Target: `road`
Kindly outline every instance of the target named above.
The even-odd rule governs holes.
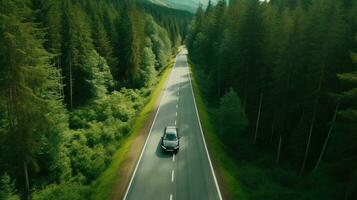
[[[124,200],[221,200],[221,196],[204,140],[199,121],[189,74],[189,70],[187,62],[187,50],[183,49],[176,57],[176,61],[166,85],[161,101],[149,134],[129,185],[125,195]],[[166,154],[161,151],[160,139],[166,126],[174,126],[178,126],[180,137],[180,149],[177,155],[170,154]]]

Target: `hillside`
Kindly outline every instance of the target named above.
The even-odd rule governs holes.
[[[168,7],[182,10],[186,10],[191,12],[195,12],[201,3],[203,7],[205,7],[208,5],[209,1],[210,0],[179,0],[181,1],[173,0],[146,0],[148,1],[155,4]],[[210,1],[214,4],[218,1],[216,0],[212,0]]]

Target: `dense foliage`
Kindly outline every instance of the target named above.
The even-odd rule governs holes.
[[[185,11],[176,10],[171,8],[164,7],[158,6],[151,4],[145,3],[140,6],[144,7],[142,8],[152,15],[159,24],[164,27],[168,32],[171,39],[174,43],[175,46],[180,45],[180,40],[184,40],[186,38],[182,38],[180,37],[185,37],[188,30],[187,31],[188,27],[187,24],[191,22],[192,16],[192,14]]]
[[[120,146],[121,139],[128,134],[138,112],[142,107],[156,82],[158,74],[166,67],[184,36],[182,30],[170,35],[171,21],[166,21],[170,26],[164,26],[133,1],[51,0],[0,0],[0,178],[0,199],[15,200],[20,196],[27,200],[33,190],[32,199],[88,199],[88,185],[104,171],[110,162],[113,154]],[[172,24],[179,23],[176,17]],[[159,7],[155,12],[160,13]],[[176,15],[172,11],[171,16]],[[150,9],[155,10],[154,6]]]
[[[200,77],[200,82],[212,112],[219,113],[216,125],[217,132],[225,145],[227,153],[238,162],[237,172],[232,172],[237,180],[241,182],[249,198],[257,199],[355,199],[357,195],[356,158],[357,117],[356,112],[356,66],[356,53],[357,44],[355,40],[357,31],[357,1],[347,0],[290,0],[273,0],[266,2],[255,0],[233,0],[228,3],[221,1],[215,6],[210,5],[206,10],[199,8],[189,30],[186,41],[194,66]],[[233,105],[241,101],[240,105]]]

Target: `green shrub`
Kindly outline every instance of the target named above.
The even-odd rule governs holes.
[[[33,193],[32,198],[32,200],[49,200],[53,199],[60,200],[79,200],[88,199],[88,193],[89,195],[88,187],[82,185],[77,183],[64,183],[60,184],[53,184],[48,186],[41,190],[37,190]]]
[[[237,143],[240,137],[245,131],[248,125],[248,121],[242,108],[240,99],[234,90],[231,89],[221,98],[218,112],[219,132],[218,132],[225,143],[232,145]]]
[[[11,180],[11,178],[6,174],[4,174],[0,179],[0,199],[3,200],[20,200],[20,198],[16,193],[15,186],[15,182]]]
[[[70,113],[70,126],[72,130],[68,131],[68,136],[65,145],[68,159],[69,157],[73,176],[73,180],[83,183],[89,183],[98,177],[109,164],[112,156],[119,146],[121,140],[131,129],[132,123],[136,116],[138,111],[143,105],[145,98],[141,97],[145,94],[145,91],[122,88],[120,91],[115,91],[110,94],[99,96],[85,106],[77,109]]]

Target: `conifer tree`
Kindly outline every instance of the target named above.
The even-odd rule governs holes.
[[[0,50],[0,61],[2,68],[3,78],[0,85],[2,91],[0,99],[4,99],[7,111],[6,116],[6,122],[8,129],[5,135],[8,147],[6,148],[9,158],[9,162],[13,164],[12,172],[18,174],[18,183],[22,183],[25,198],[29,198],[30,194],[30,189],[31,175],[36,173],[42,166],[37,157],[42,153],[45,140],[53,144],[49,151],[57,148],[58,143],[51,139],[58,139],[60,131],[64,130],[66,126],[66,119],[63,108],[59,100],[58,89],[58,75],[56,69],[50,66],[50,54],[43,47],[43,41],[41,38],[40,30],[30,21],[32,12],[23,1],[1,1],[1,14],[0,19],[1,23],[0,36],[1,45]],[[18,173],[22,171],[22,176]]]

